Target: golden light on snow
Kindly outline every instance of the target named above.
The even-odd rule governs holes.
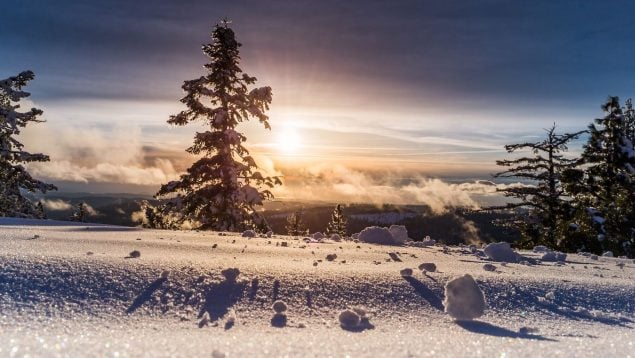
[[[302,140],[300,135],[296,129],[292,128],[285,128],[277,135],[276,147],[278,151],[284,154],[298,154],[301,149],[302,145]]]

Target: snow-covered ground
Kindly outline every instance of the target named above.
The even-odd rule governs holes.
[[[568,255],[564,264],[538,261],[542,253],[521,252],[533,265],[490,262],[464,248],[384,246],[349,242],[306,243],[289,237],[249,238],[234,234],[158,231],[100,225],[61,222],[0,219],[0,356],[188,356],[223,357],[267,356],[399,357],[414,356],[635,356],[635,265],[632,260],[602,257],[596,260],[579,255]],[[456,323],[443,311],[444,284],[453,278],[470,273],[484,293],[488,305],[484,316],[469,323]],[[345,308],[366,307],[368,321],[357,329],[345,330],[339,326],[338,316]],[[285,318],[275,317],[272,305],[276,299],[286,302]],[[436,263],[436,271],[424,273],[416,267],[423,263]],[[231,279],[235,271],[221,271],[235,267],[241,271],[236,281]],[[412,276],[401,277],[401,269],[413,268]],[[495,265],[494,272],[483,269],[486,262]]]

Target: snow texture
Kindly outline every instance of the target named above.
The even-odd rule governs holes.
[[[468,357],[484,356],[625,357],[632,355],[635,308],[632,303],[635,264],[630,260],[569,254],[566,266],[499,264],[495,273],[483,270],[484,261],[461,248],[451,246],[445,255],[441,247],[385,246],[345,241],[306,248],[304,243],[282,235],[268,240],[254,240],[237,235],[212,232],[161,231],[81,223],[0,218],[0,356],[172,356],[176,357],[209,356],[214,348],[229,357],[276,356],[329,356],[380,357],[437,356]],[[445,283],[465,274],[471,274],[488,300],[486,312],[476,321],[452,322],[444,311],[443,300],[449,311],[457,295],[444,295]],[[376,329],[370,329],[366,312],[350,309],[360,318],[358,326],[340,329],[339,314],[344,308],[363,303],[376,319]],[[401,277],[400,269],[417,267],[421,262],[435,262],[440,271],[425,275],[415,272],[411,277]],[[331,252],[348,261],[313,266],[313,262]],[[272,303],[282,299],[294,315],[274,314]],[[224,327],[232,311],[239,315],[235,326],[227,331]],[[144,251],[141,259],[124,259],[134,249]],[[530,251],[518,251],[529,260],[539,259],[541,255]],[[399,251],[401,262],[387,261],[389,253]],[[160,276],[164,270],[170,271],[167,281]],[[288,247],[279,247],[280,242],[289,242]],[[367,329],[363,334],[349,333]]]

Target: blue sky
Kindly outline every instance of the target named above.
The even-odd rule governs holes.
[[[505,156],[502,144],[536,139],[555,121],[563,131],[581,130],[594,118],[601,115],[600,104],[608,95],[631,96],[635,78],[635,25],[631,18],[635,4],[627,1],[366,1],[55,1],[3,0],[0,27],[0,77],[7,77],[27,68],[36,72],[36,79],[29,87],[32,101],[45,112],[47,123],[24,133],[29,149],[50,152],[53,162],[36,170],[40,175],[65,184],[65,190],[95,189],[98,185],[108,185],[109,190],[150,191],[185,168],[193,160],[183,153],[198,127],[170,128],[164,121],[180,108],[181,82],[202,75],[204,59],[199,46],[208,41],[212,25],[224,17],[230,18],[242,46],[242,69],[273,89],[274,99],[270,113],[273,130],[270,134],[253,123],[244,127],[250,146],[270,171],[283,174],[298,183],[326,163],[375,178],[382,172],[398,173],[395,178],[426,177],[486,177],[495,170],[494,161]],[[284,141],[294,136],[294,145]]]

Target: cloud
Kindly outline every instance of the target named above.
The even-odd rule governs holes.
[[[60,199],[59,200],[53,199],[42,199],[40,201],[44,207],[46,209],[52,211],[57,211],[70,210],[73,206],[69,203]]]
[[[53,126],[49,123],[28,127],[22,137],[28,151],[45,153],[51,157],[50,162],[36,163],[29,163],[28,168],[33,175],[44,180],[59,180],[84,183],[94,182],[145,185],[159,185],[177,177],[178,173],[173,164],[174,158],[165,159],[158,157],[152,147],[144,146],[141,141],[142,135],[139,126],[115,126],[109,129],[93,128],[78,128],[62,124]]]
[[[89,216],[96,216],[100,214],[100,213],[87,203],[84,202],[84,207]]]
[[[415,204],[424,204],[430,206],[435,213],[442,213],[453,207],[463,207],[476,209],[480,206],[474,197],[486,195],[501,196],[496,190],[515,185],[524,185],[519,183],[509,184],[498,184],[487,181],[478,181],[454,184],[435,178],[429,178],[417,176],[406,178],[395,172],[364,172],[351,169],[341,165],[318,165],[302,170],[297,174],[285,178],[285,186],[274,188],[274,193],[280,199],[300,199],[349,203],[396,204],[400,205]]]

